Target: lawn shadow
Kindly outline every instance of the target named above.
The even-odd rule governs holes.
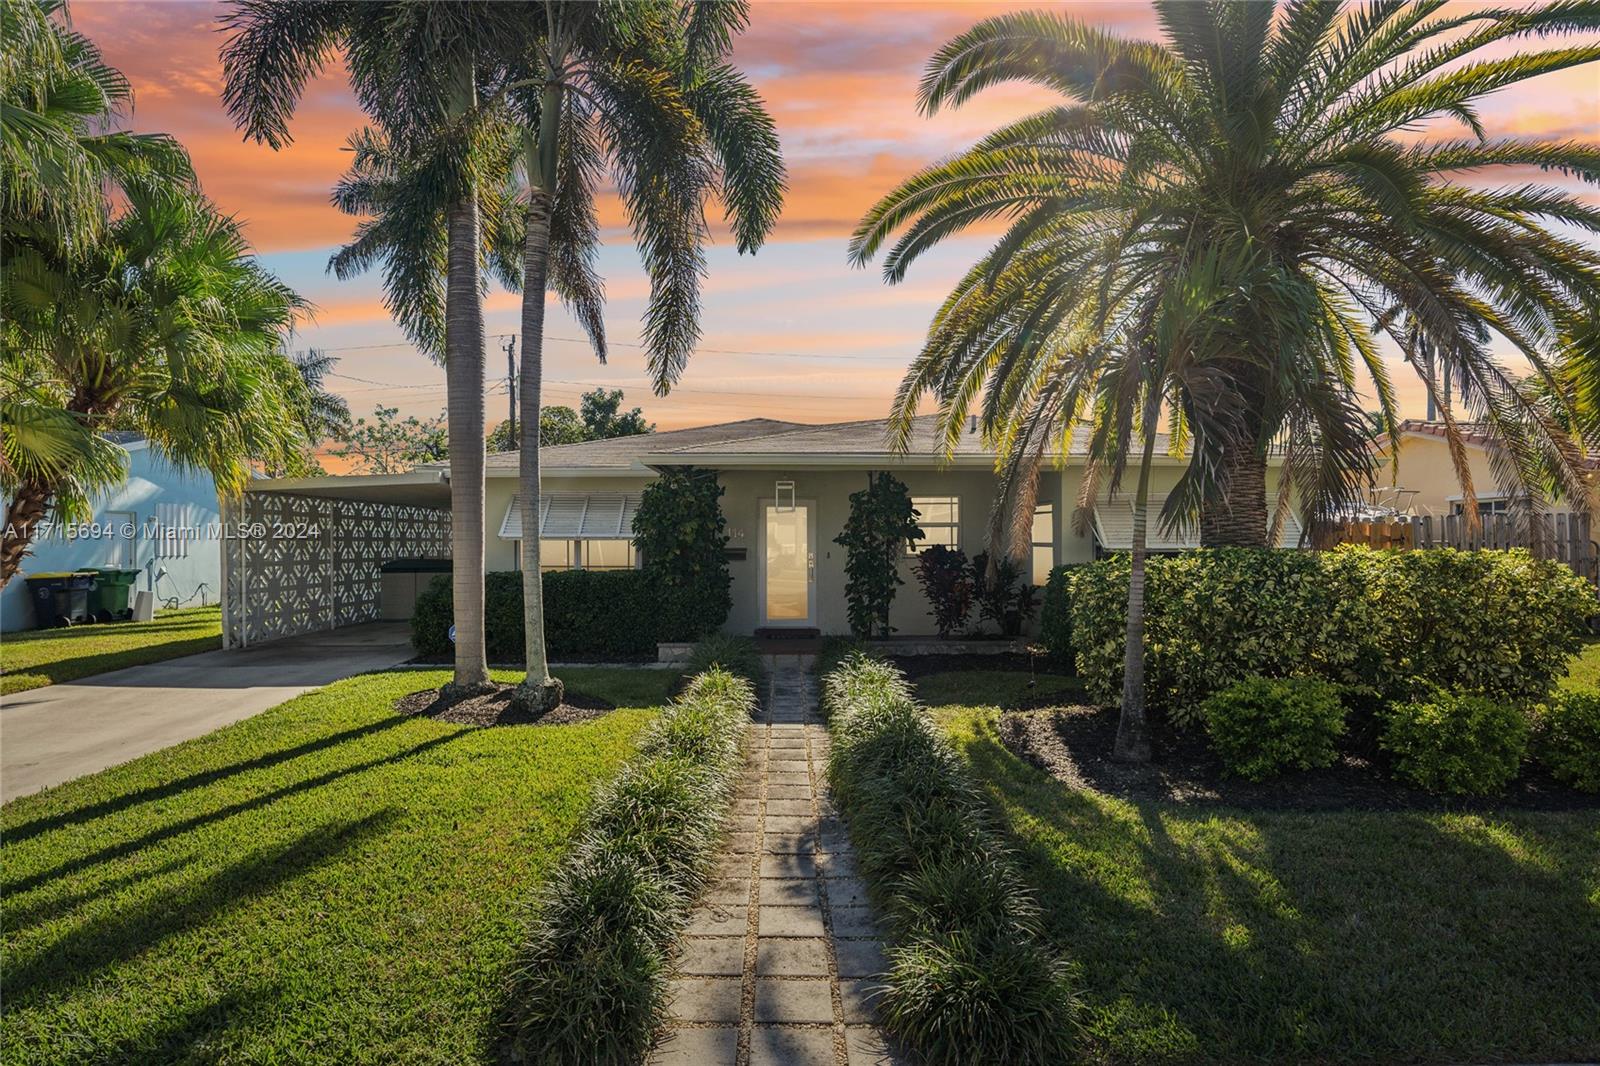
[[[1600,896],[1589,898],[1581,852],[1583,815],[1539,815],[1572,821],[1566,832],[1525,815],[1513,829],[1423,813],[1274,813],[1187,809],[1150,800],[1119,800],[1064,785],[1007,750],[988,720],[963,747],[978,775],[1006,799],[998,817],[1012,830],[1024,868],[1040,894],[1051,939],[1082,968],[1090,1039],[1100,1060],[1161,1062],[1218,1061],[1316,1062],[1580,1059],[1600,1043]]]
[[[142,835],[75,858],[3,886],[5,892],[14,894],[28,891],[54,880],[130,855],[205,825],[269,805],[287,797],[319,788],[348,776],[400,761],[450,742],[462,734],[455,732],[434,737],[396,752],[327,771],[213,810],[166,825]]]
[[[172,895],[162,896],[130,910],[111,913],[79,926],[47,946],[40,954],[7,966],[3,991],[13,1007],[54,986],[88,981],[102,969],[146,951],[184,930],[205,924],[217,914],[269,892],[381,834],[398,815],[388,807],[359,819],[318,827],[290,841],[238,861],[200,883]]]
[[[270,767],[307,755],[382,732],[402,724],[404,719],[387,716],[361,726],[354,727],[228,765],[194,773],[156,785],[134,790],[110,799],[34,819],[7,830],[4,835],[7,843],[18,843],[51,830],[88,821],[125,810],[146,802],[163,799],[212,784],[237,774]]]

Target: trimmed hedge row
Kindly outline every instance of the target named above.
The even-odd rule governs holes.
[[[707,621],[687,594],[662,587],[643,571],[560,570],[543,574],[546,645],[550,659],[655,659],[657,642],[696,639]],[[522,578],[520,571],[487,573],[485,584],[485,621],[487,657],[493,662],[520,662],[525,656]],[[453,650],[448,633],[454,619],[450,577],[440,575],[417,599],[411,621],[413,649],[423,657],[449,657]]]
[[[1385,551],[1347,546],[1324,552],[1238,549],[1199,550],[1149,559],[1146,595],[1146,673],[1149,704],[1186,724],[1209,694],[1248,677],[1318,676],[1339,685],[1347,697],[1374,706],[1423,697],[1433,688],[1476,692],[1508,703],[1525,704],[1544,699],[1579,645],[1580,626],[1598,609],[1593,589],[1563,564],[1534,559],[1527,550],[1466,552],[1451,550]],[[1047,623],[1042,637],[1056,655],[1074,657],[1092,698],[1111,704],[1120,696],[1129,558],[1117,557],[1053,573],[1047,592]],[[1063,597],[1070,601],[1070,622],[1062,626]]]
[[[834,727],[828,774],[839,808],[848,821],[862,872],[891,922],[895,945],[888,953],[891,968],[877,1009],[887,1028],[932,1065],[979,1063],[1057,1063],[1075,1060],[1075,996],[1068,970],[1043,938],[1038,908],[994,826],[983,794],[925,710],[916,704],[901,672],[858,652],[824,678],[824,707]]]
[[[561,1066],[577,1062],[631,1066],[643,1061],[666,1014],[670,954],[695,899],[708,883],[742,761],[742,740],[756,699],[749,681],[715,669],[698,676],[647,730],[637,757],[602,792],[566,858],[538,895],[534,920],[513,977],[508,1002],[507,1054],[512,1061]]]

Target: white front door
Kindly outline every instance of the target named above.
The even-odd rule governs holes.
[[[797,501],[791,506],[763,500],[761,529],[762,543],[762,563],[759,593],[763,623],[769,626],[809,627],[815,624],[815,569],[813,508],[809,502]]]

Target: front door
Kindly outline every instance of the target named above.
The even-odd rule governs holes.
[[[815,569],[813,507],[805,501],[783,506],[771,501],[763,501],[762,536],[763,567],[760,592],[763,623],[770,626],[808,627],[815,624]]]

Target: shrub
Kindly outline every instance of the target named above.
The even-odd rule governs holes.
[[[695,610],[685,602],[694,598],[678,590],[659,587],[644,571],[604,571],[562,570],[543,574],[546,645],[551,659],[654,659],[658,641],[680,640]],[[485,576],[485,619],[487,656],[493,662],[521,662],[525,653],[522,581],[519,572],[494,572]],[[411,622],[413,648],[423,657],[448,657],[453,651],[447,632],[454,620],[450,577],[441,575],[417,598]]]
[[[1237,549],[1201,550],[1147,560],[1146,673],[1149,705],[1186,724],[1207,695],[1247,677],[1318,676],[1340,686],[1365,686],[1380,705],[1421,697],[1436,686],[1478,691],[1507,702],[1534,703],[1545,696],[1579,643],[1580,626],[1597,608],[1592,588],[1563,564],[1535,559],[1528,552],[1384,551],[1348,546],[1325,552]],[[1094,700],[1113,704],[1120,696],[1129,562],[1125,555],[1080,567],[1062,581],[1071,587],[1070,633],[1078,670]]]
[[[932,545],[918,553],[914,571],[929,603],[939,636],[945,639],[964,625],[973,608],[975,588],[965,551],[941,545]]]
[[[1003,556],[995,563],[995,576],[990,580],[988,553],[981,553],[972,559],[972,572],[980,620],[994,622],[1003,636],[1012,637],[1018,636],[1037,608],[1036,592],[1033,585],[1023,579],[1021,567],[1015,560]]]
[[[676,635],[662,639],[687,640],[715,632],[726,620],[732,606],[731,581],[725,548],[729,539],[720,501],[724,491],[714,471],[690,467],[669,468],[644,489],[633,523],[634,544],[643,557],[643,571],[672,604],[674,612],[669,627]]]
[[[685,664],[684,674],[698,675],[716,666],[753,683],[759,686],[763,673],[761,656],[755,641],[748,637],[717,633],[704,637],[695,643]]]
[[[899,564],[908,542],[922,535],[907,487],[888,472],[869,473],[867,489],[850,494],[850,512],[845,529],[833,542],[846,548],[847,612],[852,633],[858,637],[887,636],[892,632],[888,615],[898,586],[904,583],[899,574]]]
[[[1274,680],[1251,678],[1213,694],[1203,702],[1200,709],[1212,746],[1229,772],[1257,782],[1290,768],[1307,769],[1331,765],[1337,757],[1336,741],[1345,729],[1345,710],[1333,685],[1311,677]]]
[[[566,858],[540,892],[527,939],[514,969],[508,1005],[508,1059],[553,1066],[578,1062],[621,1065],[642,1062],[666,1013],[668,958],[695,898],[708,880],[741,763],[742,739],[755,699],[749,682],[718,669],[699,675],[647,730],[637,757],[600,794]]]
[[[1079,565],[1055,566],[1049,573],[1043,596],[1039,641],[1048,651],[1051,657],[1071,668],[1074,664],[1072,624],[1071,580]]]
[[[1554,777],[1582,791],[1600,793],[1600,693],[1567,691],[1557,693],[1549,702],[1538,744],[1538,757]]]
[[[1393,755],[1395,768],[1402,777],[1430,791],[1466,795],[1481,795],[1499,791],[1516,776],[1528,744],[1529,726],[1526,714],[1518,707],[1483,695],[1440,692],[1427,699],[1397,703],[1388,709],[1381,746]]]
[[[1058,1062],[1073,1059],[1075,997],[1067,969],[1042,938],[1038,908],[992,820],[984,794],[924,709],[915,704],[903,675],[890,665],[858,653],[825,676],[823,704],[833,723],[834,740],[827,770],[835,798],[848,822],[862,872],[884,907],[896,939],[878,1010],[888,1028],[930,1064],[986,1062]]]

